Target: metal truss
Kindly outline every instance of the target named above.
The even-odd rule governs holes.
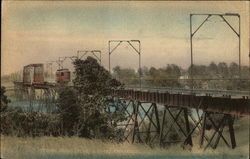
[[[196,112],[192,112],[190,108],[185,107],[181,107],[173,105],[164,105],[164,110],[160,111],[164,113],[159,116],[159,111],[156,103],[150,102],[143,102],[135,100],[128,98],[123,98],[113,97],[109,102],[114,105],[110,107],[115,107],[114,113],[117,110],[126,112],[126,121],[124,122],[115,121],[111,124],[121,127],[124,131],[124,135],[120,141],[127,141],[131,143],[142,143],[147,144],[150,146],[156,145],[157,143],[162,147],[173,144],[178,143],[183,143],[180,145],[184,148],[191,148],[195,144],[199,144],[201,148],[205,150],[209,147],[213,149],[216,149],[220,141],[223,141],[228,147],[233,149],[236,147],[236,143],[233,125],[234,118],[231,114],[216,113],[204,111],[202,115],[198,112],[198,109],[192,109]],[[223,134],[223,130],[227,125],[231,143],[229,143]],[[178,134],[179,138],[171,138],[169,135],[174,132]],[[194,143],[192,139],[194,137],[199,137],[199,143]],[[196,104],[198,104],[197,108],[201,108],[203,103],[202,101]],[[217,118],[213,118],[213,116],[218,115],[223,116],[218,120]],[[208,134],[204,133],[210,129],[210,133]],[[107,107],[107,109],[110,113],[110,108]],[[197,117],[194,117],[195,113],[196,113]],[[213,120],[217,119],[216,122]],[[204,146],[205,141],[206,145]]]
[[[132,140],[133,142],[135,141],[135,137],[137,137],[137,142],[147,144],[151,146],[159,136],[160,134],[160,123],[157,106],[156,105],[155,103],[139,102],[137,102],[135,114],[137,118],[136,117],[136,122],[139,124],[135,124],[135,127]]]
[[[200,141],[200,147],[204,146],[203,145],[207,123],[209,121],[210,121],[212,128],[213,126],[214,131],[208,141],[207,139],[207,143],[204,147],[204,150],[206,150],[209,146],[213,148],[214,149],[216,149],[220,140],[221,138],[225,144],[230,148],[234,149],[236,147],[236,143],[234,130],[233,125],[234,121],[234,117],[232,115],[226,114],[219,114],[222,115],[223,115],[221,119],[219,121],[215,122],[211,115],[219,115],[217,114],[209,112],[204,112],[203,114],[202,129]],[[226,125],[228,127],[230,138],[231,143],[229,145],[229,143],[223,135],[223,131]],[[217,136],[215,140],[214,139],[216,135],[217,133]]]
[[[184,145],[189,144],[191,147],[193,144],[190,131],[190,127],[188,117],[188,113],[187,108],[174,107],[168,106],[166,104],[164,111],[162,122],[162,125],[160,139],[160,146],[165,146],[165,143],[170,143],[183,142]],[[185,136],[185,140],[179,140],[167,141],[166,139],[173,127],[174,127],[175,131],[181,136]],[[172,119],[172,123],[167,124],[169,125],[168,130],[164,131],[164,127],[166,126],[165,120],[166,116],[166,112],[167,110],[169,114]],[[180,114],[183,112],[184,114],[184,122],[186,126],[186,130],[182,128],[181,124],[179,124],[178,119],[181,120]],[[174,108],[174,112],[173,110]],[[174,113],[175,111],[175,115]]]

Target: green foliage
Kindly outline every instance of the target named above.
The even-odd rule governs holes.
[[[50,136],[48,135],[59,136],[60,134],[60,121],[58,116],[54,114],[43,113],[39,112],[24,112],[24,111],[20,109],[15,108],[13,109],[9,109],[5,112],[1,112],[1,134],[6,135],[14,135],[22,137],[29,136],[43,136],[45,135]]]
[[[74,80],[74,86],[78,93],[88,95],[92,95],[96,94],[103,95],[107,95],[109,89],[112,88],[117,87],[121,85],[121,83],[116,80],[113,79],[109,73],[105,68],[98,64],[97,60],[91,57],[89,57],[85,60],[79,60],[79,59],[74,62],[76,78]]]
[[[60,88],[58,93],[59,97],[57,103],[57,112],[59,115],[60,119],[62,123],[63,130],[62,134],[63,133],[65,136],[66,134],[70,136],[74,135],[74,126],[78,121],[78,120],[80,113],[79,114],[80,109],[77,103],[77,91],[72,88],[63,86],[63,87]]]
[[[25,136],[32,136],[51,135],[58,136],[60,133],[60,129],[59,118],[54,114],[50,114],[38,112],[26,112],[20,109],[16,108],[12,108],[8,107],[8,103],[10,102],[5,94],[6,91],[4,87],[1,87],[1,109],[0,113],[1,125],[0,133],[4,135],[8,135]]]
[[[0,112],[3,112],[7,110],[8,106],[8,104],[10,101],[5,94],[6,90],[5,87],[1,87],[1,93],[0,91],[1,97],[1,101]]]
[[[234,62],[230,63],[229,66],[226,62],[221,62],[217,64],[212,62],[208,65],[193,65],[192,72],[193,80],[193,84],[191,78],[191,67],[185,70],[178,66],[174,64],[169,64],[165,67],[159,68],[151,67],[149,68],[145,66],[141,68],[142,82],[142,86],[153,87],[158,87],[189,88],[193,87],[197,89],[211,89],[234,90],[250,90],[250,80],[249,67],[245,66],[241,66],[241,77],[239,74],[239,66]],[[126,68],[121,68],[120,66],[116,66],[113,70],[113,76],[120,81],[121,81],[127,85],[139,85],[139,74],[135,70]]]
[[[115,78],[123,83],[124,83],[128,85],[133,85],[138,84],[139,80],[138,74],[136,73],[134,69],[128,68],[122,68],[119,66],[115,66],[117,67],[113,68],[113,75]]]
[[[118,87],[122,84],[116,80],[112,78],[108,71],[98,64],[97,60],[89,56],[86,60],[78,60],[74,61],[75,71],[74,87],[70,88],[68,87],[64,87],[60,88],[59,94],[58,105],[57,107],[59,116],[62,121],[62,127],[64,135],[77,135],[81,137],[94,138],[109,138],[113,136],[114,128],[110,123],[110,119],[112,115],[105,112],[106,97],[108,94],[109,89]]]
[[[181,68],[179,66],[172,64],[171,65],[167,65],[167,67],[163,68],[155,69],[157,68],[151,67],[149,70],[148,76],[144,77],[149,80],[147,80],[149,85],[151,86],[168,87],[179,87],[180,85],[179,80],[178,82],[180,75],[181,77]]]
[[[142,68],[136,72],[134,69],[128,68],[121,68],[120,66],[116,66],[113,70],[113,76],[117,79],[123,83],[127,85],[139,85],[139,73],[141,73],[142,79],[142,85],[148,86],[159,87],[180,87],[179,78],[181,75],[181,69],[178,65],[170,64],[163,68],[161,68],[157,69],[153,67],[149,68],[145,67]]]
[[[26,112],[16,108],[12,109],[7,109],[8,99],[4,94],[5,92],[5,88],[1,88],[1,134],[7,135],[28,136],[55,135],[53,136],[68,136],[77,135],[81,137],[94,138],[115,138],[118,132],[115,126],[111,123],[114,119],[120,122],[120,118],[125,119],[121,112],[120,116],[114,113],[105,112],[107,101],[106,97],[110,88],[116,88],[122,85],[121,83],[111,77],[108,71],[98,64],[96,60],[90,57],[85,60],[76,60],[74,63],[76,77],[74,81],[74,87],[63,85],[62,84],[58,90],[57,108],[56,111],[51,113],[33,112]]]
[[[23,137],[26,136],[38,136],[51,135],[56,136],[60,135],[61,130],[60,129],[60,121],[58,115],[54,114],[45,113],[39,112],[26,112],[18,108],[14,108],[8,107],[8,103],[10,102],[5,94],[5,88],[1,86],[1,113],[0,111],[1,126],[0,133],[4,135],[14,135]]]
[[[250,80],[249,71],[249,67],[245,66],[241,66],[241,76],[239,73],[239,65],[233,62],[228,66],[227,63],[223,62],[216,64],[212,61],[209,66],[201,65],[193,65],[193,69],[192,74],[193,72],[193,79],[195,79],[193,84],[194,88],[214,89],[231,90],[249,90]],[[191,69],[189,66],[188,73],[189,74],[191,74]],[[188,85],[191,86],[191,80]]]

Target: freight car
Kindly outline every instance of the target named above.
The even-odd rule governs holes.
[[[66,83],[70,82],[70,73],[69,69],[60,69],[56,71],[56,82],[59,83]]]
[[[40,84],[44,83],[44,75],[43,77],[44,68],[43,64],[30,64],[25,66],[24,65],[23,74],[23,82],[27,84]]]

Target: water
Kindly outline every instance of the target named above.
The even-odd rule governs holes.
[[[31,101],[33,102],[31,104],[30,101],[24,100],[21,101],[11,100],[11,103],[8,104],[9,107],[19,108],[23,110],[23,111],[27,111],[42,112],[51,112],[54,108],[55,110],[55,106],[52,105],[54,104],[50,104],[47,106],[42,102],[38,100]]]

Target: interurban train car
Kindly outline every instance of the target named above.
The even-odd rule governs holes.
[[[24,66],[23,71],[23,83],[28,84],[43,84],[45,83],[44,74],[44,65],[42,64],[31,64]],[[58,69],[56,72],[56,79],[54,79],[56,83],[66,83],[70,82],[70,73],[69,69]],[[48,82],[48,79],[45,81]]]
[[[56,71],[56,82],[59,83],[66,83],[70,82],[70,73],[69,69],[60,69]]]
[[[29,84],[40,84],[44,83],[44,78],[43,71],[44,73],[44,68],[43,64],[31,64],[24,66],[23,73],[23,82]]]

